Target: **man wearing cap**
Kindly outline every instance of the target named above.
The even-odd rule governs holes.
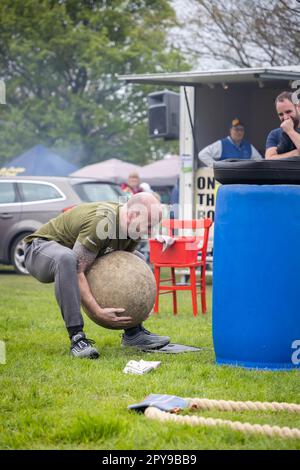
[[[263,158],[251,143],[244,139],[245,131],[244,126],[239,119],[236,118],[232,120],[228,136],[213,143],[201,150],[198,155],[200,161],[209,167],[213,167],[213,162],[231,158],[235,159],[248,160],[250,159],[255,160],[260,160]]]

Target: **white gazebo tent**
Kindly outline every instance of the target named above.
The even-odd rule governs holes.
[[[172,186],[176,185],[179,177],[180,171],[180,161],[179,156],[175,155],[166,155],[164,159],[156,161],[145,166],[141,168],[139,174],[142,182],[146,182],[152,186],[156,187],[165,186]]]
[[[140,174],[141,167],[137,165],[130,163],[117,159],[110,159],[105,161],[90,165],[88,165],[70,174],[70,176],[81,177],[90,177],[97,178],[114,182],[119,184],[127,181],[128,177],[131,172],[136,172]]]

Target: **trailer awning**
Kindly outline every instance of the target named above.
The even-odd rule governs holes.
[[[224,70],[198,71],[192,71],[176,73],[162,73],[131,75],[120,75],[118,78],[128,83],[151,84],[155,84],[181,86],[191,86],[208,85],[234,83],[250,83],[256,82],[261,83],[271,81],[292,81],[300,79],[300,66],[283,66],[281,67],[257,68],[241,68]]]

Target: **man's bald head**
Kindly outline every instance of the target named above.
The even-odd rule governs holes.
[[[149,209],[152,205],[160,207],[160,204],[157,198],[152,193],[142,192],[134,195],[128,200],[127,205],[129,210],[134,206],[137,204],[141,204],[148,208]]]
[[[157,226],[161,220],[162,216],[162,209],[159,201],[153,194],[144,192],[146,193],[139,193],[131,197],[123,207],[121,213],[124,220],[126,210],[127,232],[130,238],[137,239],[151,234],[153,227]]]

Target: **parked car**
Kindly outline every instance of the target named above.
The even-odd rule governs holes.
[[[13,264],[17,272],[27,274],[24,262],[24,245],[22,241],[25,236],[35,231],[43,224],[75,205],[85,202],[108,201],[118,201],[124,194],[118,185],[110,182],[87,178],[63,177],[18,177],[6,177],[0,178],[0,264]]]

